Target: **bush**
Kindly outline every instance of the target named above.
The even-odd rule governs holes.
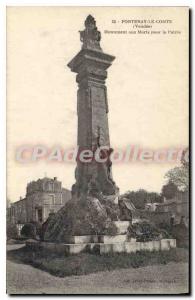
[[[36,225],[32,223],[27,223],[22,227],[21,234],[21,235],[27,238],[31,238],[35,239],[36,237]]]
[[[157,240],[164,238],[170,238],[172,237],[170,233],[165,229],[159,228],[156,226],[148,222],[144,222],[140,223],[137,223],[130,226],[128,230],[130,238],[131,237],[137,238],[136,239],[137,241],[142,242],[148,241]]]
[[[7,239],[14,239],[18,238],[18,232],[17,227],[16,225],[11,223],[7,223],[6,229]]]
[[[36,236],[40,237],[41,236],[42,224],[40,222],[32,221],[31,224],[33,224],[35,226],[36,230]]]
[[[169,181],[167,184],[162,187],[162,195],[167,199],[171,199],[175,197],[177,191],[177,187],[173,182]]]

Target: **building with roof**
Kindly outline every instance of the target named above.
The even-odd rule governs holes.
[[[174,219],[176,223],[179,223],[182,217],[185,219],[186,223],[188,223],[189,219],[189,192],[187,191],[177,191],[175,195],[172,199],[166,199],[165,197],[163,203],[147,203],[145,208],[147,211],[159,213],[169,213]]]
[[[67,189],[63,188],[61,182],[57,180],[57,177],[51,178],[45,177],[29,183],[28,184],[26,190],[26,194],[25,198],[20,198],[20,200],[10,204],[7,210],[7,220],[15,224],[24,224],[30,222],[37,222],[42,223],[46,221],[50,213],[54,213],[58,211],[62,207],[64,206],[66,202],[70,200],[71,196],[71,192]]]

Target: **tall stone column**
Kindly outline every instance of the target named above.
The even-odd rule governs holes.
[[[77,158],[77,167],[75,172],[76,182],[73,186],[72,189],[73,194],[79,195],[84,192],[91,193],[89,192],[101,193],[105,196],[114,195],[118,194],[118,189],[113,181],[111,169],[111,163],[109,156],[112,151],[110,147],[110,143],[108,121],[108,108],[107,91],[105,83],[107,76],[107,70],[111,65],[115,57],[103,52],[100,46],[101,34],[97,29],[95,20],[90,14],[85,21],[85,29],[80,32],[80,38],[82,43],[83,43],[81,51],[72,59],[68,65],[72,72],[77,73],[76,80],[78,84],[77,103],[78,125],[78,137],[77,139],[79,151],[86,149],[95,152],[99,147],[104,147],[108,148],[100,153],[104,158],[107,157],[107,161],[104,163],[95,161],[88,163],[83,163]]]
[[[104,234],[112,235],[117,233],[117,228],[114,222],[120,219],[120,205],[118,205],[118,200],[119,190],[115,184],[112,177],[110,155],[112,151],[110,144],[108,120],[108,105],[105,81],[107,77],[107,70],[114,60],[114,56],[109,55],[104,53],[100,46],[101,35],[96,26],[96,23],[93,17],[89,15],[85,21],[85,29],[80,32],[80,37],[83,44],[79,53],[72,59],[68,65],[72,72],[77,73],[76,80],[78,84],[77,103],[78,125],[78,137],[77,141],[79,149],[79,152],[83,150],[89,150],[93,152],[100,151],[101,147],[107,147],[101,151],[101,159],[105,159],[104,163],[94,160],[88,163],[82,162],[77,158],[77,165],[75,173],[76,181],[72,188],[72,199],[53,216],[49,218],[44,226],[43,235],[43,239],[47,241],[60,241],[67,242],[66,236]]]

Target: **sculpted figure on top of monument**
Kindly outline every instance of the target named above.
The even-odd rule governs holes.
[[[80,33],[80,39],[83,43],[83,49],[90,49],[95,50],[102,51],[101,47],[100,46],[101,35],[100,31],[97,30],[96,23],[95,19],[90,15],[86,18],[85,23],[85,30],[81,31],[79,31]]]

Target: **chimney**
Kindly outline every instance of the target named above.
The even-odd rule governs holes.
[[[54,181],[57,181],[57,177],[54,177]]]

